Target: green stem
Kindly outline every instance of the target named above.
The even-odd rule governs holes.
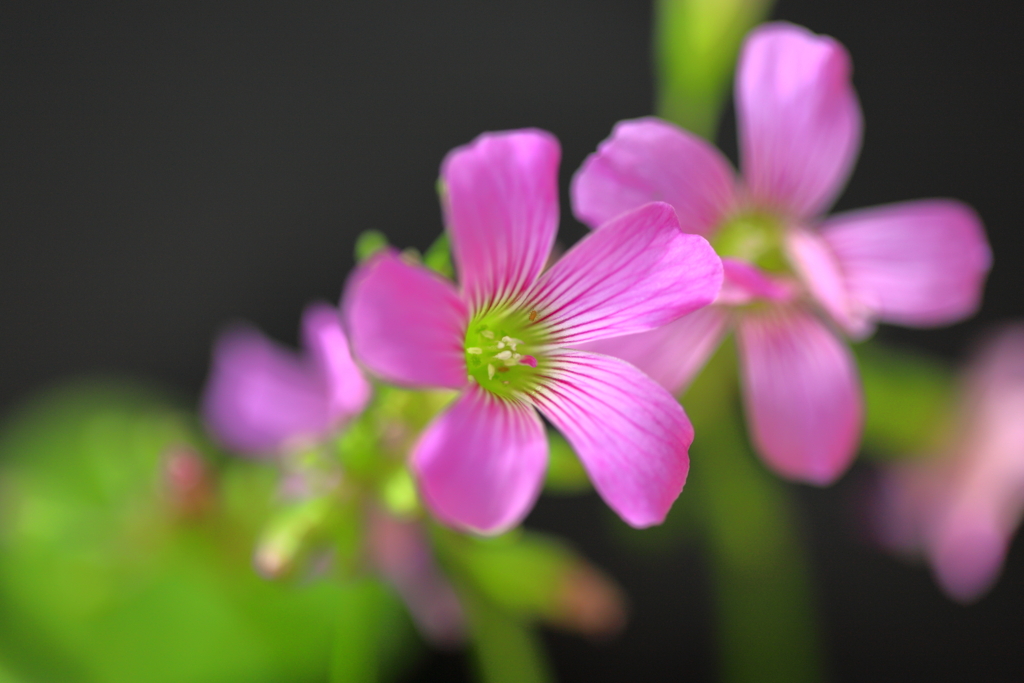
[[[755,459],[744,436],[744,427],[738,401],[735,353],[731,343],[725,343],[706,368],[685,401],[697,435],[692,449],[693,465],[687,492],[698,496],[703,508],[704,526],[715,591],[721,679],[728,683],[783,681],[790,683],[823,680],[807,559],[795,522],[789,489]]]

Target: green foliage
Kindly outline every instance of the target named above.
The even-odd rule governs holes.
[[[551,430],[547,430],[549,449],[549,459],[545,482],[545,489],[546,493],[563,494],[573,494],[585,492],[592,489],[589,477],[573,448],[560,434]]]
[[[949,434],[956,405],[956,379],[951,369],[942,363],[919,352],[913,353],[890,348],[874,341],[855,346],[864,393],[866,408],[863,443],[866,455],[879,459],[919,456],[935,452]]]
[[[0,510],[0,658],[13,673],[28,680],[92,683],[318,681],[327,677],[331,649],[349,625],[338,621],[349,588],[336,582],[309,579],[299,586],[265,581],[252,570],[252,553],[275,481],[267,466],[237,461],[220,462],[200,454],[204,444],[192,420],[149,391],[107,383],[92,383],[54,392],[19,412],[0,431],[0,482],[3,504]],[[167,481],[168,454],[182,448],[204,459],[210,494],[203,504],[184,508]],[[408,626],[379,641],[394,660],[406,642]],[[381,615],[402,615],[401,606],[387,593],[376,602]]]
[[[440,236],[430,245],[424,255],[423,260],[424,265],[447,278],[454,279],[454,270],[449,240],[447,233],[442,232]]]
[[[385,235],[379,231],[375,230],[365,230],[357,237],[354,250],[356,262],[360,263],[368,259],[388,247],[388,241]]]

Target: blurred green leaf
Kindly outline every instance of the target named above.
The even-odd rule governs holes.
[[[365,230],[357,238],[355,244],[355,257],[357,264],[365,261],[388,247],[388,241],[386,237],[382,232],[375,230]]]
[[[16,674],[34,682],[91,683],[316,681],[326,678],[345,588],[323,579],[298,585],[264,581],[251,569],[255,538],[269,508],[275,479],[272,469],[254,462],[206,460],[212,501],[196,510],[180,509],[169,488],[166,465],[169,452],[186,447],[201,457],[203,442],[193,419],[153,393],[136,387],[107,382],[83,384],[47,394],[7,420],[0,431],[0,656]],[[394,651],[407,641],[397,638],[386,644]],[[401,614],[401,607],[393,601],[382,608]]]
[[[888,459],[917,456],[934,452],[948,435],[948,430],[953,423],[956,398],[956,379],[952,370],[943,363],[920,352],[912,352],[889,348],[874,341],[855,346],[864,393],[866,408],[863,442],[865,454],[875,458]]]
[[[571,445],[559,434],[551,430],[547,430],[549,449],[549,457],[545,483],[545,491],[549,493],[562,494],[573,494],[585,492],[593,489],[588,475]]]
[[[544,683],[555,680],[543,653],[543,645],[534,631],[495,606],[470,594],[463,594],[463,603],[466,607],[471,624],[473,647],[478,674],[483,683]]]
[[[740,44],[747,32],[766,17],[773,3],[769,0],[658,0],[655,5],[655,60],[658,88],[657,110],[658,115],[710,140],[714,139],[722,107],[729,90]]]
[[[442,232],[428,248],[423,258],[424,265],[447,278],[451,279],[454,278],[454,270],[449,240],[447,233]]]

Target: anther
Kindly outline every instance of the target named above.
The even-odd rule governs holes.
[[[481,334],[484,338],[494,340],[495,336],[493,332],[488,330],[485,330],[481,332]]]
[[[495,374],[495,369],[493,365],[492,364],[488,364],[488,379],[493,379]]]
[[[495,355],[495,358],[499,360],[509,360],[512,356],[512,351],[506,350]]]
[[[466,349],[467,353],[474,355],[481,355],[482,353],[482,349],[478,347],[469,347]]]

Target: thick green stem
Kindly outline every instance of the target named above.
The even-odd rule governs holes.
[[[691,450],[693,464],[686,493],[698,496],[703,509],[704,527],[715,591],[721,677],[726,683],[819,681],[823,678],[807,558],[797,529],[789,489],[755,459],[746,440],[737,392],[735,353],[731,343],[725,343],[706,368],[684,401],[698,435]]]

